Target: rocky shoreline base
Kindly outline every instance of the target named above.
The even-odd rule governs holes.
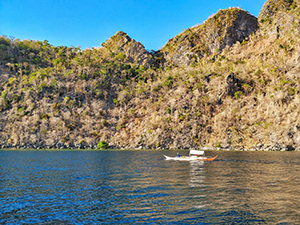
[[[66,145],[62,143],[58,143],[55,145],[48,146],[46,145],[37,145],[33,144],[21,145],[16,145],[0,144],[0,150],[36,150],[34,149],[41,150],[80,150],[78,149],[85,150],[101,150],[105,149],[134,150],[161,150],[165,149],[174,150],[179,150],[190,149],[188,148],[171,148],[173,149],[157,147],[159,148],[152,148],[148,146],[125,147],[123,146],[109,146],[106,148],[100,148],[96,145],[76,144]],[[285,146],[279,145],[272,145],[274,146],[260,144],[254,147],[250,148],[230,147],[232,146],[224,147],[200,147],[196,149],[206,150],[229,151],[300,151],[300,147],[299,149],[289,145]]]

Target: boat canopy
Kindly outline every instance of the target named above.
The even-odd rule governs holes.
[[[204,151],[196,150],[190,150],[190,153],[188,154],[193,155],[204,155]]]

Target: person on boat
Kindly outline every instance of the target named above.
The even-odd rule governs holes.
[[[177,157],[180,157],[180,155],[181,154],[177,153]]]

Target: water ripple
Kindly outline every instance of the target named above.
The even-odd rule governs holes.
[[[163,155],[167,152],[155,151],[136,151],[74,152],[70,151],[54,152],[32,151],[28,152],[0,151],[0,224],[277,224],[281,223],[292,224],[300,224],[300,191],[298,187],[300,180],[300,155],[296,153],[260,153],[232,152],[220,153],[218,161],[204,163],[172,162],[163,160]]]

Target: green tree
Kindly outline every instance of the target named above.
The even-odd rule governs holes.
[[[110,146],[104,141],[100,141],[97,145],[97,148],[100,149],[106,149]]]

